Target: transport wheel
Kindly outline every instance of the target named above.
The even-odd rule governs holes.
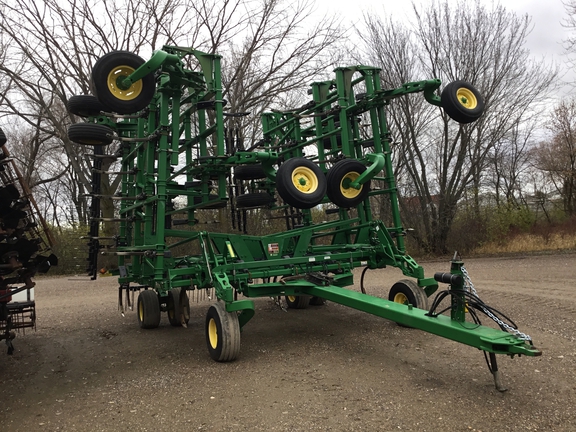
[[[454,81],[446,86],[441,93],[441,101],[442,107],[448,116],[454,120],[463,124],[470,123],[478,119],[483,113],[485,105],[482,97],[477,89],[470,84],[464,81]]]
[[[87,123],[79,123],[73,124],[68,128],[68,136],[70,140],[78,144],[98,146],[107,145],[113,142],[114,135],[113,130],[107,126],[101,124]]]
[[[370,190],[370,181],[363,184],[359,189],[354,189],[348,185],[355,180],[366,170],[366,166],[357,160],[345,159],[338,162],[328,171],[327,177],[327,194],[332,203],[342,208],[347,208],[354,207],[362,202],[367,197]]]
[[[314,296],[310,298],[309,304],[312,305],[317,306],[321,306],[326,304],[326,299],[320,297]]]
[[[396,303],[407,304],[412,304],[415,308],[428,310],[428,299],[423,288],[419,287],[415,281],[406,279],[407,280],[401,280],[393,285],[389,292],[389,300]],[[409,327],[402,324],[398,323],[397,324],[402,327]]]
[[[266,192],[260,192],[256,193],[252,193],[236,196],[236,208],[245,208],[256,207],[267,206],[275,201],[273,196]]]
[[[0,127],[0,147],[5,145],[4,144],[7,142],[7,139],[2,129]]]
[[[322,201],[326,192],[326,179],[321,169],[314,163],[304,158],[292,158],[283,163],[277,171],[276,186],[279,194],[286,203],[294,207],[302,209],[308,209],[314,207]]]
[[[311,298],[309,297],[311,296],[302,295],[298,295],[300,296],[285,296],[286,301],[289,308],[296,309],[302,309],[307,308],[310,303]]]
[[[238,166],[234,168],[234,175],[237,180],[254,180],[263,179],[267,177],[263,167],[258,164],[253,165],[244,165]]]
[[[105,55],[98,60],[93,67],[91,75],[95,94],[98,100],[109,110],[121,114],[128,114],[135,113],[147,107],[154,95],[155,91],[154,75],[150,73],[139,80],[126,87],[122,81],[145,63],[144,59],[133,53],[125,51],[114,51]]]
[[[183,291],[179,288],[175,288],[168,291],[167,310],[169,321],[171,325],[177,327],[182,326],[182,316],[184,319],[185,324],[188,324],[190,317],[190,305],[188,297],[185,290]]]
[[[407,280],[401,280],[394,284],[390,290],[388,299],[394,302],[404,304],[412,304],[415,308],[428,310],[428,299],[424,290],[424,289],[417,285],[416,281],[405,279]]]
[[[209,308],[206,318],[205,332],[208,349],[211,358],[216,361],[223,362],[235,360],[238,356],[240,349],[240,329],[237,312],[226,312],[224,302],[218,301]]]
[[[83,117],[96,116],[100,114],[100,112],[105,110],[104,106],[100,103],[96,97],[92,95],[76,95],[70,97],[67,102],[67,108],[70,113]]]
[[[140,292],[137,303],[138,317],[138,321],[140,328],[146,329],[150,329],[158,327],[160,320],[160,305],[157,293],[151,289]]]

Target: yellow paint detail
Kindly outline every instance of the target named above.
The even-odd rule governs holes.
[[[342,195],[348,199],[353,199],[357,197],[361,192],[363,188],[363,184],[359,189],[355,189],[349,186],[349,184],[355,181],[360,175],[358,172],[353,171],[346,174],[343,178],[340,183],[340,191]]]
[[[292,175],[292,181],[295,188],[301,192],[307,194],[311,194],[315,192],[318,188],[319,183],[317,177],[313,171],[309,168],[301,166],[293,170]]]
[[[213,349],[216,349],[218,345],[218,335],[216,321],[212,318],[211,318],[208,325],[208,335],[210,344]]]
[[[288,299],[291,303],[295,303],[296,301],[296,296],[287,296]]]
[[[408,298],[404,293],[396,293],[394,297],[394,302],[403,304],[407,304],[409,303]]]
[[[457,90],[457,98],[461,105],[468,109],[475,109],[478,104],[477,98],[471,90],[463,87]]]
[[[129,66],[122,65],[115,68],[110,72],[107,79],[107,83],[110,93],[118,99],[125,101],[131,101],[138,97],[142,91],[143,85],[141,80],[134,83],[127,89],[121,89],[118,85],[118,81],[131,75],[136,70]]]
[[[234,252],[234,250],[231,243],[227,241],[226,243],[229,254],[231,258],[235,258],[236,256]]]

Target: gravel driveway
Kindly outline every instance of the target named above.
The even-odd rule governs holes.
[[[159,329],[139,330],[134,311],[122,317],[117,308],[117,284],[113,276],[91,281],[81,278],[52,278],[36,280],[37,330],[18,335],[14,342],[16,351],[11,357],[0,351],[0,431],[311,431],[576,431],[576,254],[473,259],[465,263],[482,300],[514,319],[524,333],[529,334],[544,354],[540,357],[498,357],[502,378],[509,391],[497,392],[481,351],[333,303],[301,310],[282,311],[270,298],[256,299],[256,316],[244,327],[240,359],[230,363],[216,363],[209,358],[204,337],[204,320],[210,301],[193,302],[189,328],[172,328],[164,313]],[[389,287],[403,276],[396,268],[367,272],[367,292],[386,297]],[[448,261],[423,262],[427,274],[450,270]]]

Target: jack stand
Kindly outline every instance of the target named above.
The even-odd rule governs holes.
[[[490,370],[493,375],[494,379],[495,386],[498,391],[503,392],[507,391],[508,389],[502,385],[500,374],[498,368],[496,359],[496,355],[493,353],[489,353],[490,361]]]

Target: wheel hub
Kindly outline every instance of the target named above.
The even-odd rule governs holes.
[[[218,343],[218,335],[217,326],[215,320],[211,318],[208,325],[208,334],[209,342],[212,348],[216,350]]]
[[[132,100],[139,96],[143,88],[142,79],[127,86],[124,82],[128,76],[134,72],[134,68],[127,66],[118,66],[110,71],[107,81],[110,92],[117,98],[121,100],[128,101]]]
[[[340,191],[343,196],[349,199],[355,198],[361,193],[363,186],[358,189],[354,189],[349,185],[356,180],[360,175],[358,172],[350,172],[344,176],[341,182],[340,187]]]
[[[394,297],[394,301],[395,303],[408,304],[408,300],[407,296],[403,293],[397,293]]]
[[[457,99],[464,107],[468,109],[475,109],[478,103],[476,98],[473,92],[466,88],[462,87],[457,90]]]
[[[293,171],[292,176],[292,180],[294,187],[303,193],[309,194],[313,193],[317,190],[318,186],[318,180],[316,176],[312,170],[306,167],[298,167]]]

